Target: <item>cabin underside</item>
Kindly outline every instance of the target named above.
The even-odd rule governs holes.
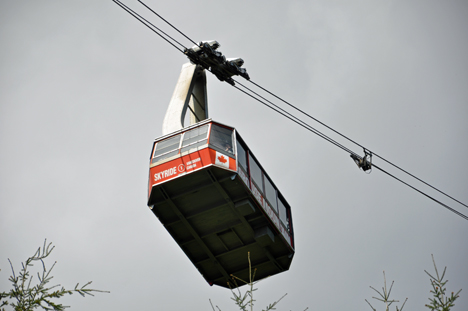
[[[152,210],[174,239],[209,284],[234,288],[245,284],[241,282],[233,282],[232,275],[245,281],[249,281],[249,271],[248,252],[250,256],[252,272],[256,268],[255,281],[285,271],[289,269],[294,253],[253,197],[250,191],[236,173],[215,166],[211,166],[153,187],[148,203]]]

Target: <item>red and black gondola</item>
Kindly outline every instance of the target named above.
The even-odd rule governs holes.
[[[207,119],[156,139],[151,152],[148,197],[148,205],[190,260],[210,285],[234,288],[243,284],[233,282],[232,275],[244,280],[249,281],[249,264],[247,258],[249,251],[252,270],[256,268],[255,279],[261,279],[288,270],[294,254],[294,235],[291,208],[237,131],[232,127],[221,124],[210,119]]]

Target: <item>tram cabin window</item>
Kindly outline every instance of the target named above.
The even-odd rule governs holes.
[[[287,209],[285,205],[282,201],[281,198],[278,198],[278,202],[279,214],[280,219],[287,229],[289,230],[289,221],[288,216]]]
[[[246,152],[244,148],[239,141],[238,139],[236,142],[237,154],[237,156],[238,162],[241,168],[246,172],[248,172],[247,167],[247,159]]]
[[[222,127],[215,124],[212,124],[210,138],[209,143],[217,149],[220,150],[233,154],[234,154],[233,148],[232,137],[232,130],[227,128]]]
[[[196,128],[184,133],[183,139],[182,142],[182,147],[180,151],[180,153],[184,153],[186,151],[200,147],[206,144],[207,144],[208,124],[205,125],[197,128]]]
[[[180,134],[178,135],[159,142],[156,145],[152,161],[150,162],[154,163],[173,156],[178,154],[179,150],[180,138]]]
[[[266,198],[270,204],[273,209],[278,213],[277,202],[276,190],[268,178],[265,176],[264,180],[265,184],[265,194]]]
[[[263,180],[262,171],[256,160],[252,157],[250,153],[249,152],[249,157],[250,171],[251,177],[254,182],[259,190],[263,193]]]

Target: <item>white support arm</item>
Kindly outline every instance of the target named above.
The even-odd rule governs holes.
[[[166,135],[181,129],[184,127],[184,121],[187,110],[189,107],[191,115],[190,123],[194,124],[200,121],[208,118],[208,110],[206,86],[206,75],[203,67],[189,63],[187,63],[182,66],[181,74],[180,75],[163,121],[162,134]]]

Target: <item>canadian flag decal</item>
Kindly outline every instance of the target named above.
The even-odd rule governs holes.
[[[216,151],[216,155],[215,164],[228,168],[229,168],[229,157],[228,157],[225,155]]]
[[[218,161],[224,163],[228,162],[227,161],[225,157],[223,156],[225,155],[222,155],[218,157]]]

